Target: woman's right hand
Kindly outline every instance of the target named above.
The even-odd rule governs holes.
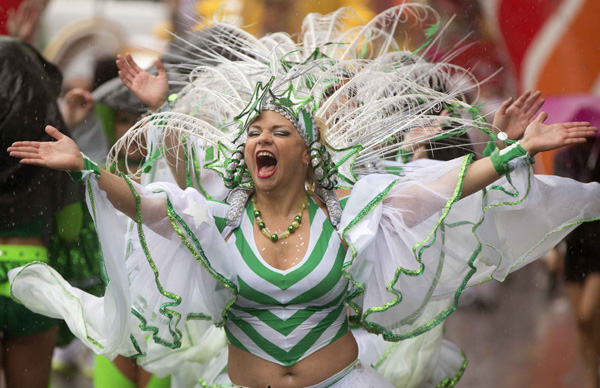
[[[78,147],[72,139],[62,133],[52,126],[48,125],[45,130],[50,136],[57,140],[44,142],[29,141],[15,142],[7,150],[12,157],[21,158],[21,163],[45,167],[57,170],[76,171],[84,170],[84,160]]]

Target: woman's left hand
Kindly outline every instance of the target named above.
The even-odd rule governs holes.
[[[512,97],[504,101],[495,114],[493,120],[493,128],[506,133],[509,140],[519,140],[523,135],[526,128],[532,119],[537,113],[544,103],[544,99],[540,99],[541,94],[540,90],[534,93],[527,91],[520,96],[515,102]]]
[[[541,112],[534,121],[529,124],[526,129],[523,138],[520,142],[521,147],[528,151],[529,155],[533,156],[539,152],[556,149],[567,145],[581,143],[585,142],[587,138],[594,136],[598,129],[594,127],[588,122],[571,122],[546,125],[544,122],[548,116],[545,112]]]

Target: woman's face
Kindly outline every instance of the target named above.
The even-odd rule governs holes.
[[[249,127],[247,131],[247,139],[244,156],[249,171],[257,189],[269,190],[282,185],[294,187],[292,182],[299,181],[303,186],[310,159],[308,149],[299,133],[290,121],[280,114],[273,111],[264,111]]]

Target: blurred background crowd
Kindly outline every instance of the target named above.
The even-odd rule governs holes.
[[[395,0],[127,0],[0,0],[0,35],[12,35],[30,43],[63,72],[62,97],[75,87],[90,91],[118,75],[115,60],[118,54],[130,53],[141,67],[148,67],[167,50],[172,38],[200,28],[215,16],[245,29],[256,36],[278,31],[298,33],[305,14],[315,12],[325,14],[341,7],[351,7],[365,20],[399,2]],[[469,68],[482,83],[480,105],[484,112],[493,113],[505,98],[519,95],[527,90],[539,90],[546,101],[543,110],[549,113],[548,123],[585,120],[600,126],[600,0],[420,0],[436,9],[446,21],[453,19],[447,26],[439,53],[433,52],[431,61],[444,55],[443,48],[454,49],[455,54],[450,62]],[[470,363],[458,387],[583,387],[584,368],[578,344],[584,331],[600,332],[600,319],[583,317],[577,304],[582,294],[568,289],[563,280],[565,247],[558,246],[547,258],[510,277],[507,285],[499,289],[496,284],[487,284],[468,290],[461,302],[461,309],[447,321],[446,336],[464,350]],[[75,344],[54,353],[52,387],[92,387],[93,357]],[[600,147],[592,146],[579,163],[574,156],[545,153],[539,156],[534,167],[538,173],[556,173],[588,181],[597,179],[600,166],[595,165]],[[592,316],[600,316],[600,287],[592,291]],[[598,244],[597,232],[592,231],[582,237]],[[127,125],[128,116],[118,118]],[[414,41],[414,49],[424,42]]]

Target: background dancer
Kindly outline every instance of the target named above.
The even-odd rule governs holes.
[[[62,225],[67,231],[55,230],[54,215],[65,206],[80,201],[83,195],[81,188],[73,185],[66,174],[51,171],[21,164],[10,158],[5,148],[19,137],[37,141],[50,139],[43,129],[44,123],[51,123],[67,134],[57,103],[62,77],[59,71],[42,57],[33,47],[17,39],[0,36],[0,73],[2,85],[0,89],[0,147],[0,235],[1,329],[2,333],[1,350],[2,369],[8,387],[48,387],[50,363],[58,332],[57,320],[33,313],[23,306],[10,299],[7,274],[10,269],[35,261],[49,262],[48,249],[56,240],[76,226],[71,224]],[[54,257],[54,265],[58,264],[58,258]]]
[[[600,359],[600,255],[597,239],[600,232],[600,220],[581,225],[566,238],[566,249],[564,273],[567,291],[577,326],[578,341],[580,354],[584,365],[586,388],[592,388],[597,387],[599,383],[598,371]],[[555,168],[557,175],[568,177],[583,182],[600,182],[600,167],[598,160],[600,149],[600,142],[596,137],[594,140],[574,147],[567,148],[556,155]]]

